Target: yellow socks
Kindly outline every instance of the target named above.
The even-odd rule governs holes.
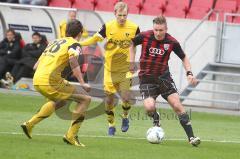
[[[36,114],[27,122],[30,126],[34,126],[35,125],[44,119],[50,116],[55,110],[55,102],[51,101],[48,102],[42,106],[40,110],[39,110],[37,114]]]
[[[105,111],[107,115],[107,120],[109,124],[109,127],[115,127],[115,122],[114,113],[115,109],[114,111],[114,106],[112,105],[107,105],[106,103],[105,108],[106,110]]]
[[[124,118],[128,118],[129,111],[131,107],[131,105],[127,102],[123,102],[122,105],[123,112],[122,117]]]
[[[67,137],[70,138],[75,138],[73,137],[77,136],[79,128],[80,128],[81,124],[84,120],[84,116],[79,116],[78,118],[73,120],[69,129],[67,133]]]

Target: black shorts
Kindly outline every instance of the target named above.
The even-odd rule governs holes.
[[[149,97],[151,97],[155,99],[160,95],[167,101],[167,97],[172,94],[175,93],[177,93],[177,89],[174,82],[171,78],[172,77],[166,78],[160,78],[162,77],[154,78],[149,77],[151,78],[145,76],[140,78],[140,92],[142,96],[143,99],[145,99]]]

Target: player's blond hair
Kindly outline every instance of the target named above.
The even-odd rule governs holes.
[[[114,12],[117,12],[117,10],[122,10],[127,9],[128,12],[128,6],[125,2],[119,1],[121,2],[117,2],[114,7]]]
[[[153,24],[166,24],[167,26],[167,22],[165,17],[161,15],[159,16],[157,16],[157,17],[153,19]]]

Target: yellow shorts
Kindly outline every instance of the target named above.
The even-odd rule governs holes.
[[[67,82],[69,81],[65,81],[60,84],[55,86],[45,85],[34,85],[34,87],[37,91],[50,100],[56,101],[61,100],[66,100],[70,98],[70,97],[74,92],[76,88],[72,85]]]
[[[113,94],[117,92],[121,92],[130,90],[131,84],[131,79],[126,76],[126,73],[112,73],[108,71],[104,71],[104,89],[105,93],[109,94]]]

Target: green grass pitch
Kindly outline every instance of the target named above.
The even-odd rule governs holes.
[[[203,141],[199,147],[193,147],[186,141],[186,137],[184,132],[177,119],[175,119],[171,110],[164,110],[160,109],[165,116],[162,120],[162,125],[165,132],[165,140],[160,144],[155,145],[147,142],[145,138],[145,134],[148,128],[152,126],[152,121],[144,115],[144,111],[142,107],[134,107],[131,109],[130,124],[130,130],[126,133],[122,133],[120,129],[121,121],[120,114],[121,110],[119,106],[116,110],[117,126],[116,137],[106,137],[107,126],[105,114],[85,121],[82,126],[79,133],[80,139],[87,147],[83,148],[78,148],[73,146],[67,145],[62,141],[62,137],[69,127],[70,121],[61,119],[55,114],[42,122],[34,128],[32,141],[28,139],[22,133],[20,126],[22,122],[29,119],[40,107],[45,101],[44,97],[31,96],[0,94],[0,159],[50,159],[54,158],[59,159],[120,159],[151,159],[155,158],[178,159],[240,159],[240,117],[236,116],[220,115],[204,113],[191,112],[191,117],[194,130],[196,135],[200,137]],[[100,103],[92,102],[90,109],[97,106]]]

